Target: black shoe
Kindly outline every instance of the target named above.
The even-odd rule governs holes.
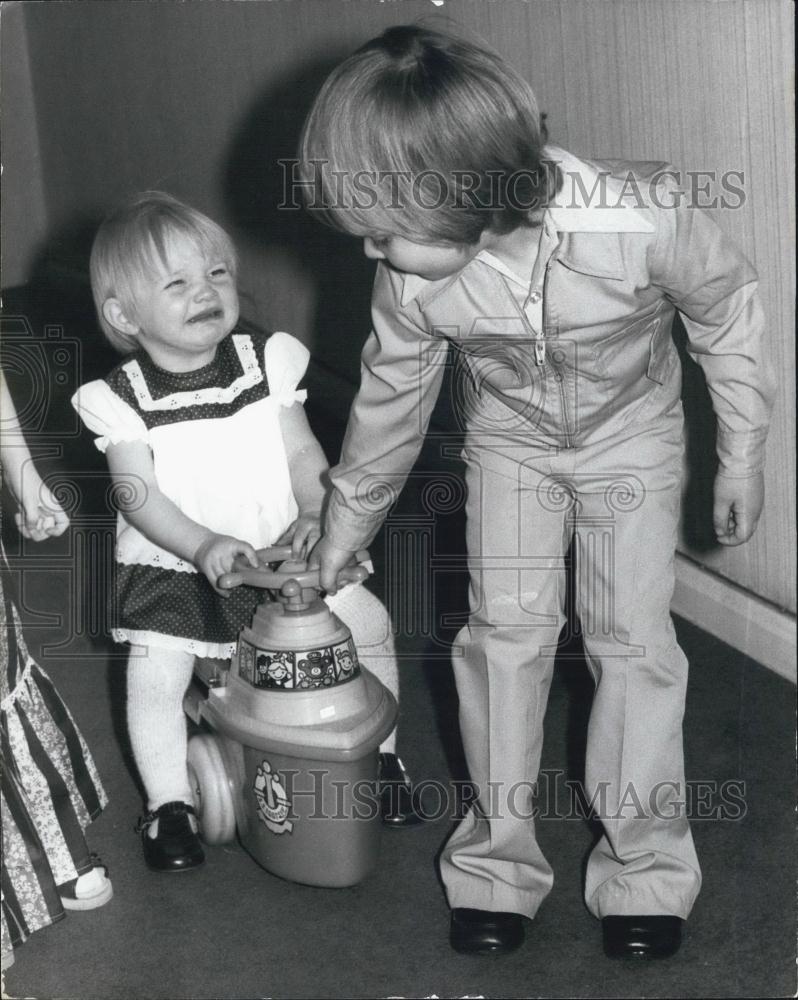
[[[611,958],[651,959],[671,957],[680,948],[683,919],[669,915],[637,916],[614,915],[602,918],[603,940],[605,954]]]
[[[469,954],[498,955],[514,951],[524,942],[524,917],[520,914],[511,912],[491,911],[468,908],[454,908],[451,912],[450,941],[452,948],[457,952]]]
[[[156,810],[149,813],[140,822],[138,828],[142,836],[144,859],[149,868],[163,872],[173,872],[184,871],[196,868],[204,863],[205,855],[197,833],[193,830],[189,815],[195,815],[193,806],[180,800],[164,804]],[[156,820],[158,824],[156,837],[150,837],[148,832],[150,827]]]
[[[411,783],[401,761],[395,754],[381,753],[379,757],[379,766],[378,777],[380,801],[380,808],[382,823],[390,828],[403,828],[419,824],[424,820],[417,810],[415,796]]]

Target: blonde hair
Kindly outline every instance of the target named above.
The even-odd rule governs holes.
[[[110,324],[103,314],[103,305],[110,298],[119,299],[124,313],[135,317],[135,284],[157,275],[157,264],[167,264],[167,245],[171,237],[182,235],[194,241],[199,249],[210,258],[217,258],[225,263],[235,278],[237,268],[237,255],[231,239],[223,229],[202,213],[164,192],[147,191],[122,204],[103,221],[95,237],[90,258],[90,270],[92,291],[100,325],[111,344],[122,353],[130,353],[138,348],[136,340]]]
[[[502,234],[536,222],[563,181],[556,164],[541,160],[546,133],[531,86],[497,54],[472,42],[418,26],[392,27],[347,58],[328,76],[304,124],[299,151],[299,167],[307,206],[326,222],[353,235],[395,233],[420,242],[476,243],[486,228]]]

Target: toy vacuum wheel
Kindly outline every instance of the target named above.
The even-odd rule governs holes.
[[[190,782],[194,795],[200,835],[207,844],[222,844],[231,841],[235,837],[236,823],[232,793],[218,740],[211,734],[198,734],[191,738],[188,745],[188,766]]]

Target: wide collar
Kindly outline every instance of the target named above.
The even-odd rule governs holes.
[[[593,165],[556,146],[546,146],[543,158],[557,163],[563,175],[563,185],[546,211],[558,232],[622,233],[627,232],[650,233],[655,231],[655,227],[630,201],[639,203],[641,192],[638,184],[629,182],[628,178],[633,177],[633,171],[628,170],[623,180],[611,175],[608,169],[599,170]]]
[[[653,233],[656,227],[629,201],[640,202],[640,187],[628,183],[556,146],[545,146],[542,158],[557,163],[563,175],[563,186],[545,211],[544,226],[550,235],[580,233],[603,234],[606,238],[601,241],[601,253],[597,255],[595,244],[588,254],[580,252],[578,244],[566,238],[558,257],[565,265],[581,272],[614,278],[622,277],[624,271],[619,240],[612,238],[621,233]],[[433,283],[417,275],[404,274],[400,305],[404,307],[417,298],[422,291]],[[464,269],[479,261],[503,273],[508,270],[499,259],[489,252],[480,252]],[[442,290],[444,283],[434,283]]]

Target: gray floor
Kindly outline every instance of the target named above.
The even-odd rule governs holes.
[[[159,876],[145,870],[133,826],[141,805],[123,735],[123,663],[108,657],[105,645],[77,636],[66,649],[70,657],[41,656],[95,752],[111,804],[90,830],[91,842],[110,866],[116,895],[106,909],[68,916],[66,920],[33,936],[19,951],[4,985],[9,997],[141,998],[336,997],[723,997],[795,995],[794,845],[794,687],[681,621],[678,635],[693,665],[685,731],[688,774],[694,782],[742,782],[743,817],[735,820],[695,820],[694,830],[705,881],[679,957],[653,965],[616,964],[602,956],[599,926],[582,905],[580,873],[594,834],[583,819],[543,818],[538,824],[541,843],[555,870],[556,884],[519,952],[499,959],[461,957],[447,943],[448,912],[433,863],[451,825],[446,816],[419,829],[383,834],[378,869],[358,887],[320,890],[283,881],[263,871],[237,844],[209,849],[206,868],[183,876]],[[418,642],[404,645],[400,750],[415,778],[450,783],[462,775],[450,671],[440,651]],[[564,657],[557,669],[549,705],[543,767],[550,779],[578,776],[590,686],[581,661]],[[35,649],[58,643],[69,620],[69,588],[29,562],[22,577],[28,620],[44,610],[64,617],[49,626],[29,629]]]

